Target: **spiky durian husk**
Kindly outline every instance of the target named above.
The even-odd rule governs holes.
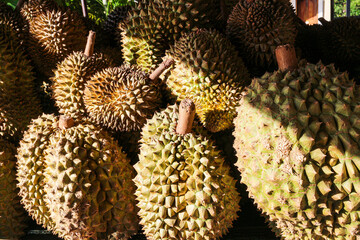
[[[31,65],[24,52],[21,46],[21,41],[18,37],[18,33],[12,30],[12,27],[4,24],[0,24],[0,137],[5,138],[10,138],[13,140],[18,140],[21,136],[22,132],[27,126],[31,119],[36,117],[41,113],[40,104],[34,91],[34,78]]]
[[[107,36],[108,44],[114,47],[118,45],[118,43],[121,43],[121,29],[119,28],[119,24],[123,22],[127,18],[129,10],[131,9],[131,6],[125,5],[127,6],[120,6],[115,8],[108,16],[106,20],[103,24],[103,30],[104,32]]]
[[[95,73],[109,66],[111,62],[101,54],[96,53],[89,57],[82,52],[74,52],[64,59],[62,62],[58,64],[57,68],[54,72],[54,77],[51,78],[53,83],[52,82],[53,97],[55,100],[60,113],[75,118],[86,116],[86,111],[83,100],[85,84]]]
[[[62,238],[75,240],[82,239],[127,239],[137,232],[138,223],[137,210],[135,203],[135,186],[132,180],[134,176],[134,171],[126,155],[113,139],[107,133],[88,123],[79,123],[72,127],[64,130],[56,130],[51,136],[44,156],[46,169],[45,173],[46,181],[45,187],[47,203],[50,209],[51,217],[54,221],[56,231]]]
[[[37,16],[30,22],[29,29],[30,36],[29,37],[29,46],[28,48],[31,55],[32,59],[38,70],[47,76],[52,76],[52,70],[56,68],[56,64],[64,59],[68,55],[74,51],[79,51],[85,48],[87,32],[84,22],[78,14],[69,10],[65,11],[61,10],[53,10],[42,13]]]
[[[280,230],[284,239],[356,239],[360,229],[359,213],[360,194],[359,181],[360,153],[359,149],[360,131],[359,119],[360,115],[360,100],[359,89],[353,82],[348,80],[347,74],[336,71],[333,65],[311,64],[301,61],[298,69],[291,72],[277,72],[265,74],[262,78],[254,79],[238,108],[238,116],[235,120],[235,146],[238,158],[237,165],[242,175],[242,182],[246,184],[251,197],[253,197],[258,206]]]
[[[267,70],[274,68],[276,66],[275,49],[278,45],[290,44],[294,45],[296,34],[296,28],[294,14],[290,1],[284,0],[240,0],[238,4],[234,7],[233,11],[229,17],[226,31],[228,36],[237,48],[249,67],[258,67],[262,69]]]
[[[139,156],[140,160],[134,167],[138,174],[134,180],[137,187],[136,194],[140,210],[139,214],[144,231],[149,239],[216,239],[222,236],[232,224],[237,217],[236,213],[239,209],[238,203],[240,198],[235,188],[235,180],[229,176],[229,169],[210,139],[198,133],[199,127],[193,127],[193,132],[185,135],[178,135],[175,131],[178,118],[178,107],[173,105],[159,113],[155,114],[153,118],[147,122],[142,131],[141,147]]]
[[[322,61],[328,64],[333,63],[343,71],[349,71],[351,77],[356,77],[359,82],[360,80],[360,67],[359,69],[360,61],[360,17],[345,17],[336,19],[330,22],[322,21],[324,31],[320,37],[319,47],[321,51]]]
[[[300,54],[297,54],[303,58],[312,63],[317,63],[319,60],[320,62],[321,54],[319,47],[319,43],[320,37],[323,33],[323,28],[322,26],[317,24],[311,25],[310,25],[304,24],[306,25],[298,26],[298,33],[296,37],[295,47],[296,47],[300,50]]]
[[[165,50],[179,38],[182,33],[195,31],[198,27],[207,27],[212,24],[210,22],[216,19],[218,12],[216,0],[210,0],[206,1],[198,0],[179,0],[175,1],[165,0],[157,0],[153,1],[140,1],[137,6],[133,7],[129,12],[126,24],[120,26],[122,33],[122,43],[124,59],[127,63],[138,65],[145,71],[149,71],[161,63]]]
[[[112,130],[119,131],[138,131],[145,123],[147,118],[151,118],[154,112],[159,108],[161,101],[161,97],[159,87],[157,81],[152,81],[147,74],[135,66],[122,65],[121,67],[109,68],[95,74],[87,83],[84,98],[84,103],[90,119],[97,124]]]
[[[166,80],[168,86],[179,101],[189,97],[196,104],[196,112],[204,126],[210,131],[215,132],[223,130],[232,126],[232,122],[236,114],[236,107],[240,99],[243,87],[250,81],[249,76],[247,71],[241,58],[237,56],[236,50],[227,39],[215,31],[202,29],[198,31],[183,35],[166,53],[165,58],[171,58],[175,60],[175,64]]]
[[[23,20],[18,12],[19,11],[13,11],[13,9],[4,2],[0,2],[0,24],[6,25],[6,26],[10,27],[9,30],[12,30],[16,32],[18,38],[22,45],[28,30],[28,26]]]
[[[37,119],[34,119],[29,126],[28,130],[26,131],[18,149],[17,156],[18,161],[17,172],[18,187],[20,188],[19,194],[21,198],[21,202],[32,218],[35,219],[38,224],[42,225],[49,230],[54,230],[54,223],[50,217],[49,209],[45,201],[45,193],[44,189],[45,181],[44,172],[45,168],[44,163],[44,150],[48,147],[50,135],[57,127],[58,118],[53,115],[48,115],[44,114]]]
[[[48,11],[52,11],[58,9],[58,7],[55,1],[51,0],[27,0],[26,2],[25,0],[20,10],[20,12],[23,17],[28,23],[32,21],[36,17],[41,14],[45,14]]]
[[[15,156],[16,150],[15,146],[9,142],[0,139],[0,239],[18,239],[25,234],[26,222],[26,213],[20,203],[20,199],[17,193],[18,193],[16,177],[16,160]]]

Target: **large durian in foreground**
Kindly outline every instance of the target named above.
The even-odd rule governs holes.
[[[250,80],[247,70],[241,58],[237,54],[235,49],[228,40],[216,31],[202,29],[195,32],[183,35],[166,53],[166,58],[174,59],[175,63],[166,80],[166,84],[171,90],[172,94],[176,96],[179,101],[189,97],[197,106],[196,111],[203,125],[212,132],[216,132],[227,129],[232,126],[232,122],[236,114],[235,109],[241,97],[241,93],[244,87]]]
[[[53,71],[55,75],[51,78],[52,82],[53,98],[55,99],[55,103],[58,108],[60,113],[75,118],[86,116],[86,110],[83,101],[85,85],[95,73],[104,69],[111,65],[111,61],[102,54],[93,52],[95,37],[95,32],[90,31],[88,38],[88,43],[85,48],[86,52],[74,52],[67,56],[62,62],[57,65],[57,69]]]
[[[21,143],[18,152],[18,176],[20,191],[24,205],[31,215],[37,219],[41,219],[56,233],[65,239],[127,239],[137,232],[137,221],[134,191],[135,187],[132,181],[134,173],[129,161],[118,145],[107,133],[91,124],[81,121],[74,122],[71,118],[60,117],[60,119],[52,115],[44,115],[40,118],[34,120]]]
[[[359,184],[360,178],[360,153],[359,149],[360,131],[360,97],[358,88],[348,77],[346,73],[338,72],[333,65],[313,64],[301,61],[298,68],[291,72],[281,71],[266,74],[260,78],[255,78],[241,101],[235,121],[235,146],[238,158],[237,165],[242,175],[242,182],[246,184],[250,195],[258,206],[269,218],[273,225],[277,227],[284,239],[357,239],[360,228],[359,214],[360,192]]]
[[[139,1],[138,5],[132,8],[129,12],[126,24],[120,26],[123,32],[122,41],[124,60],[131,64],[139,65],[144,71],[148,71],[152,70],[161,63],[161,59],[164,55],[166,50],[178,39],[182,33],[195,31],[198,27],[208,27],[218,14],[217,1],[213,0],[178,0],[174,1],[168,0],[157,0],[153,1]]]
[[[160,112],[155,114],[153,118],[147,122],[142,131],[141,147],[139,156],[140,160],[135,166],[138,175],[134,180],[137,187],[136,195],[138,202],[140,222],[148,239],[174,239],[178,240],[187,239],[217,239],[223,235],[237,217],[236,213],[239,209],[238,203],[240,199],[235,187],[235,180],[229,176],[229,169],[210,139],[200,133],[204,131],[197,127],[192,127],[192,121],[195,107],[192,102],[183,101],[180,107],[180,114],[191,115],[186,118],[179,117],[179,108],[175,104]]]
[[[78,51],[82,50],[86,43],[86,39],[87,31],[83,19],[76,13],[69,10],[54,10],[50,11],[42,12],[35,16],[33,20],[29,21],[29,32],[28,49],[34,63],[39,71],[47,76],[52,76],[52,70],[56,68],[56,64],[64,59],[66,56],[74,51]]]
[[[18,239],[25,234],[26,222],[26,213],[20,203],[20,199],[18,196],[18,190],[16,184],[16,156],[15,158],[16,149],[14,145],[9,142],[0,139],[0,239]]]
[[[36,117],[41,113],[40,104],[34,91],[34,77],[30,63],[22,47],[21,41],[18,37],[18,32],[13,30],[13,26],[4,23],[0,25],[0,137],[14,140],[18,140],[21,136],[22,132],[27,126],[31,119]]]
[[[275,48],[280,45],[287,44],[294,44],[296,35],[296,24],[293,9],[289,0],[240,0],[233,10],[229,17],[226,31],[229,38],[234,43],[247,65],[248,66],[255,69],[260,69],[255,71],[260,72],[264,70],[273,69],[276,65],[276,60],[274,57]]]

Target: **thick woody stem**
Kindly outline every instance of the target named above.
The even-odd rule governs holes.
[[[19,11],[22,7],[24,3],[26,0],[19,0],[17,3],[16,7],[15,8],[16,11]]]
[[[188,99],[185,99],[181,101],[179,109],[179,118],[176,129],[176,133],[179,134],[183,135],[191,132],[192,128],[192,126],[195,114],[195,105],[192,100]]]
[[[172,59],[167,59],[165,60],[154,70],[149,77],[151,80],[155,81],[159,78],[162,73],[172,65],[174,64],[174,60]]]
[[[91,30],[90,29],[89,34],[87,39],[87,43],[85,48],[84,55],[85,55],[89,57],[93,55],[95,42],[96,34],[96,32],[95,32]]]
[[[289,44],[285,44],[287,45],[282,45],[277,47],[275,51],[277,61],[279,69],[279,70],[284,71],[292,71],[296,69],[297,67],[298,62],[296,56],[295,47]]]
[[[73,118],[70,117],[65,115],[61,115],[59,119],[58,127],[61,129],[67,129],[75,125]]]
[[[82,9],[83,17],[88,18],[88,15],[87,4],[86,0],[81,0]]]

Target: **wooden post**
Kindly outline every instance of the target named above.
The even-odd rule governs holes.
[[[284,71],[292,71],[296,69],[297,67],[297,60],[296,56],[295,49],[292,45],[288,44],[284,45],[282,45],[277,47],[275,51],[277,61],[279,69],[279,70]]]
[[[88,57],[92,56],[93,52],[94,52],[94,48],[96,36],[96,32],[95,32],[91,30],[90,29],[89,34],[87,39],[87,43],[84,51],[84,55],[88,56]]]
[[[181,101],[179,108],[179,117],[176,129],[176,133],[179,134],[183,135],[191,132],[192,130],[192,126],[195,114],[195,104],[189,99],[185,99]]]

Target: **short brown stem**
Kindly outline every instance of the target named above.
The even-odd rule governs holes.
[[[164,71],[174,64],[174,60],[169,58],[169,59],[164,60],[151,74],[149,77],[151,80],[156,81]]]
[[[96,34],[96,32],[95,32],[91,30],[90,29],[89,34],[87,39],[87,43],[85,48],[84,55],[85,55],[89,57],[93,55],[95,42]]]
[[[59,119],[58,127],[61,129],[67,129],[75,125],[73,118],[70,117],[65,115],[61,115]]]
[[[298,62],[296,56],[295,47],[289,44],[285,44],[287,45],[282,45],[277,47],[275,51],[277,61],[279,69],[279,70],[284,71],[292,71],[296,69],[297,67]]]
[[[176,129],[176,133],[182,135],[189,133],[192,131],[192,127],[195,114],[195,105],[192,100],[189,99],[185,99],[181,101],[179,108],[179,117]]]

